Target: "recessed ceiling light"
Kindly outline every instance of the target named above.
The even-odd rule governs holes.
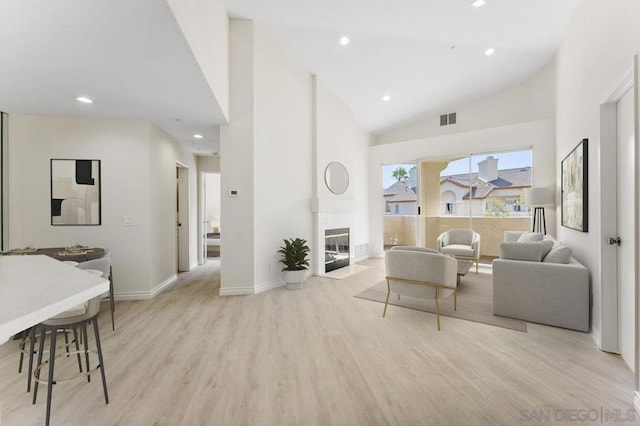
[[[342,36],[339,41],[340,45],[345,46],[349,44],[350,42],[350,40],[348,36]]]
[[[488,56],[490,56],[494,54],[495,53],[495,49],[493,48],[489,48],[485,51],[485,55]]]
[[[77,97],[76,100],[82,103],[91,104],[93,103],[93,100],[87,97]]]
[[[384,102],[388,102],[391,98],[389,94],[385,94],[382,98],[382,99]]]
[[[484,0],[475,0],[470,4],[474,7],[480,7],[486,4],[486,1]]]
[[[200,134],[194,134],[193,137],[197,139],[201,139],[204,137]]]

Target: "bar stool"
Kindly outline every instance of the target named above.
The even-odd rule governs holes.
[[[110,263],[108,277],[104,276],[110,281],[109,288],[109,298],[111,317],[112,326],[112,330],[115,331],[115,322],[114,318],[115,306],[114,290],[113,283],[112,263],[111,253],[110,249],[104,247],[104,254],[103,258],[108,258]]]
[[[76,354],[85,353],[86,370],[74,377],[87,376],[87,381],[91,382],[91,374],[100,368],[105,401],[107,405],[109,402],[104,368],[104,364],[99,334],[97,316],[99,311],[101,296],[97,296],[84,303],[45,321],[40,324],[41,336],[39,343],[37,366],[34,372],[34,385],[33,404],[36,404],[39,383],[47,383],[47,394],[46,425],[49,425],[53,385],[72,378],[55,380],[54,375],[55,359],[67,356],[67,352],[61,356],[56,357],[56,338],[59,330],[69,329],[76,330],[79,326],[82,331],[84,343],[84,350],[77,349]],[[87,270],[94,269],[102,272],[103,276],[108,274],[110,263],[110,259],[101,258],[81,263],[78,268]],[[96,345],[96,350],[89,350],[88,345],[87,326],[91,322],[93,326]],[[43,356],[45,336],[48,331],[50,335],[49,361],[42,361]],[[93,370],[90,366],[89,352],[97,352],[99,363]],[[43,366],[48,364],[48,380],[40,379],[40,373]],[[30,364],[33,356],[33,351],[31,351]]]

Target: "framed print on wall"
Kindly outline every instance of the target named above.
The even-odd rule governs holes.
[[[588,232],[588,139],[584,139],[562,160],[561,167],[561,222],[562,226],[577,230],[583,232]]]
[[[51,159],[51,225],[101,225],[101,185],[100,160]]]

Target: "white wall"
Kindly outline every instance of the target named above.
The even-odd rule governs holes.
[[[440,113],[457,112],[457,121],[456,125],[440,126],[439,115],[433,115],[409,124],[399,126],[395,129],[381,134],[375,138],[375,144],[383,144],[437,136],[487,128],[504,126],[518,123],[553,119],[555,115],[555,62],[552,61],[520,85],[505,90],[459,106]]]
[[[197,163],[198,171],[203,172],[220,172],[220,156],[197,156]]]
[[[111,248],[113,257],[115,293],[119,297],[139,298],[150,297],[153,290],[176,273],[163,270],[165,264],[175,264],[163,245],[166,239],[165,230],[174,228],[174,216],[168,221],[160,194],[168,194],[168,199],[175,196],[175,167],[170,187],[164,180],[167,175],[160,174],[155,161],[150,160],[150,154],[159,151],[158,156],[170,156],[172,142],[161,132],[145,122],[48,116],[9,115],[9,193],[10,247],[22,247],[32,245],[41,247],[66,246],[78,243]],[[102,195],[102,226],[50,226],[50,220],[50,158],[101,159]],[[135,216],[135,226],[123,226],[124,215]],[[169,202],[170,209],[175,209],[175,197],[173,203]],[[181,158],[188,161],[188,155],[183,153]]]
[[[353,249],[360,245],[368,245],[369,241],[369,190],[368,185],[369,179],[368,148],[372,140],[371,136],[358,124],[352,113],[341,100],[318,79],[314,77],[315,97],[316,129],[316,158],[315,197],[319,199],[319,203],[329,207],[323,209],[323,213],[338,213],[345,210],[349,212],[351,217],[350,243],[352,250],[352,256],[356,257]],[[333,194],[327,187],[324,180],[325,169],[329,163],[334,161],[342,163],[346,168],[349,174],[349,186],[346,192],[340,195]],[[324,245],[324,233],[320,236]],[[323,247],[321,255],[325,255]],[[368,249],[364,257],[368,256]]]
[[[283,239],[300,237],[312,242],[312,217],[310,202],[313,192],[313,177],[312,90],[311,75],[303,68],[293,62],[256,27],[254,34],[254,118],[254,210],[255,254],[254,263],[256,292],[282,283],[280,256],[277,251],[283,244]]]
[[[589,268],[592,281],[593,294],[592,329],[596,338],[600,338],[602,315],[602,285],[612,285],[602,281],[600,256],[606,235],[601,232],[601,204],[603,200],[600,185],[602,175],[611,172],[602,165],[609,164],[611,154],[615,156],[615,148],[608,142],[600,141],[600,106],[611,94],[632,66],[634,55],[640,51],[640,28],[637,21],[640,16],[640,2],[630,0],[613,2],[601,0],[584,0],[579,3],[557,55],[557,106],[556,159],[561,160],[584,138],[589,138],[589,232],[584,233],[558,226],[558,237],[572,247],[575,257]],[[557,172],[559,177],[559,165],[556,161]]]
[[[314,246],[314,217],[311,207],[319,192],[326,189],[318,184],[327,161],[342,161],[349,165],[352,178],[349,198],[359,222],[355,239],[368,244],[367,211],[367,146],[370,138],[355,122],[350,111],[325,88],[317,89],[310,73],[290,60],[250,21],[232,19],[230,23],[231,57],[231,119],[229,125],[221,126],[221,212],[223,232],[221,236],[221,295],[250,294],[266,290],[283,284],[278,251],[284,238],[297,237],[307,239],[312,250],[311,263],[317,250]],[[229,189],[239,189],[240,197],[232,198],[227,195]]]
[[[223,0],[167,0],[170,7],[213,93],[225,117],[229,119],[229,21]]]
[[[533,186],[549,186],[555,184],[555,162],[554,125],[552,119],[523,123],[440,136],[431,137],[403,142],[379,145],[370,147],[369,159],[370,175],[369,187],[370,207],[370,223],[371,255],[381,257],[383,253],[383,215],[381,205],[383,188],[382,177],[382,164],[397,163],[425,159],[438,159],[462,156],[479,151],[487,152],[532,147],[533,176],[532,181]],[[547,216],[547,230],[550,235],[555,233],[555,216],[551,210]]]
[[[228,125],[221,125],[220,134],[221,139],[220,158],[221,184],[221,216],[225,232],[221,236],[221,245],[225,247],[221,252],[221,285],[220,294],[250,294],[254,292],[254,173],[253,169],[254,159],[254,111],[253,23],[246,20],[230,19],[230,121]],[[239,196],[234,198],[228,196],[230,189],[239,190]]]
[[[149,264],[152,283],[161,283],[176,274],[176,265],[175,261],[176,251],[176,174],[177,162],[189,169],[188,176],[188,193],[181,193],[181,197],[187,196],[189,200],[188,218],[181,220],[183,227],[188,227],[185,231],[189,237],[188,253],[186,262],[190,269],[197,265],[197,169],[194,155],[155,126],[150,125],[150,143],[148,144],[149,172],[148,178],[150,206],[151,210],[148,222],[151,229],[150,236],[150,244],[151,260]]]

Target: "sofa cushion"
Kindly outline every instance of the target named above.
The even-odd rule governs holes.
[[[540,233],[528,232],[521,234],[517,241],[521,243],[542,241],[544,236]]]
[[[465,229],[452,229],[447,231],[449,240],[447,245],[466,245],[471,246],[473,239],[473,231]]]
[[[455,256],[474,258],[474,252],[471,246],[467,245],[451,244],[441,248],[440,251],[443,254]]]
[[[503,259],[529,261],[540,262],[542,259],[545,246],[540,240],[536,242],[518,242],[512,243],[502,242],[500,245],[500,258]]]
[[[571,248],[561,243],[556,242],[551,249],[548,254],[544,257],[543,262],[552,263],[564,264],[568,264],[570,261],[572,250]]]

